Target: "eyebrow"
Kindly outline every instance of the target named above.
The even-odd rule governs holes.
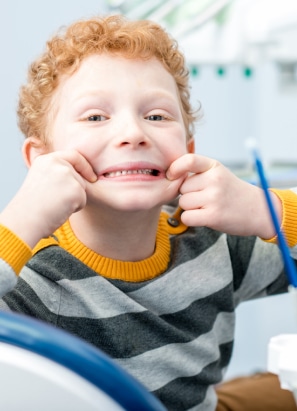
[[[84,99],[91,98],[96,98],[101,97],[107,94],[110,94],[105,91],[101,90],[95,90],[97,91],[92,90],[90,91],[86,91],[81,94],[74,97],[70,102],[72,104]]]
[[[85,98],[94,97],[94,98],[99,96],[102,97],[109,97],[110,92],[100,89],[96,89],[98,90],[94,90],[86,91],[79,95],[74,97],[74,99],[70,102],[72,103]],[[145,91],[145,96],[149,98],[161,98],[168,99],[174,101],[175,101],[172,94],[162,90],[158,89],[157,90],[153,90]],[[177,100],[179,100],[179,96],[177,91],[176,94]]]

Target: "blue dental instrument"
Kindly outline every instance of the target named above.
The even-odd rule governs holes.
[[[267,181],[264,170],[263,164],[259,155],[255,147],[252,147],[251,149],[254,159],[255,166],[260,182],[261,186],[264,191],[265,197],[275,230],[277,235],[279,247],[281,252],[286,272],[290,285],[295,288],[297,287],[297,270],[293,261],[290,255],[289,248],[287,244],[286,240],[281,230],[276,211],[273,205],[271,198]]]

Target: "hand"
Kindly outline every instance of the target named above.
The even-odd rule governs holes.
[[[34,247],[39,240],[50,235],[69,218],[71,214],[83,208],[86,203],[86,188],[87,182],[93,182],[98,179],[90,164],[79,152],[73,150],[71,151],[58,151],[46,154],[39,155],[33,162],[29,170],[25,181],[16,195],[0,215],[0,223],[11,229],[31,247]]]
[[[189,226],[206,226],[229,234],[242,235],[256,235],[266,239],[272,238],[275,234],[262,189],[248,183],[238,178],[229,170],[217,161],[212,159],[195,154],[186,154],[172,163],[167,172],[167,179],[174,180],[188,172],[188,177],[185,179],[180,187],[180,198],[179,202],[180,206],[184,211],[181,218],[184,223]],[[282,209],[280,200],[272,192],[272,196],[279,216],[282,217]]]

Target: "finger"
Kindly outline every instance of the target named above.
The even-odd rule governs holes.
[[[198,173],[189,175],[183,182],[180,188],[180,193],[184,194],[188,192],[194,191],[194,192],[207,190],[207,192],[212,192],[215,194],[219,194],[223,191],[226,186],[226,183],[228,175],[228,171],[224,168],[218,163],[216,161],[216,166],[203,172]]]
[[[179,178],[187,173],[192,173],[197,174],[202,173],[214,167],[217,163],[216,161],[207,157],[202,156],[195,154],[189,154],[184,155],[180,157],[172,163],[167,171],[166,176],[169,180],[173,180]]]
[[[181,195],[179,199],[179,206],[184,210],[194,210],[202,208],[205,206],[204,196],[200,193],[194,192],[189,192],[189,193]]]
[[[205,178],[205,174],[201,173],[203,174],[196,174],[188,175],[184,180],[180,187],[180,191],[179,189],[180,194],[184,194],[190,192],[197,192],[203,190],[206,185]]]
[[[198,227],[198,226],[203,227],[209,227],[210,225],[210,217],[208,211],[202,208],[195,210],[188,210],[184,211],[181,215],[181,220],[185,225],[195,227],[193,226]]]
[[[61,155],[61,158],[70,163],[77,173],[78,173],[85,179],[90,182],[94,182],[97,181],[97,176],[92,166],[89,162],[82,154],[75,150],[69,150],[71,151],[63,152],[62,155],[57,152],[56,153],[57,155]]]

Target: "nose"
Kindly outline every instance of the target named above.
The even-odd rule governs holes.
[[[128,121],[127,117],[123,123],[122,121],[121,127],[118,128],[118,132],[117,145],[123,147],[135,148],[144,147],[149,145],[149,139],[145,131],[145,127],[144,120],[130,116]]]

